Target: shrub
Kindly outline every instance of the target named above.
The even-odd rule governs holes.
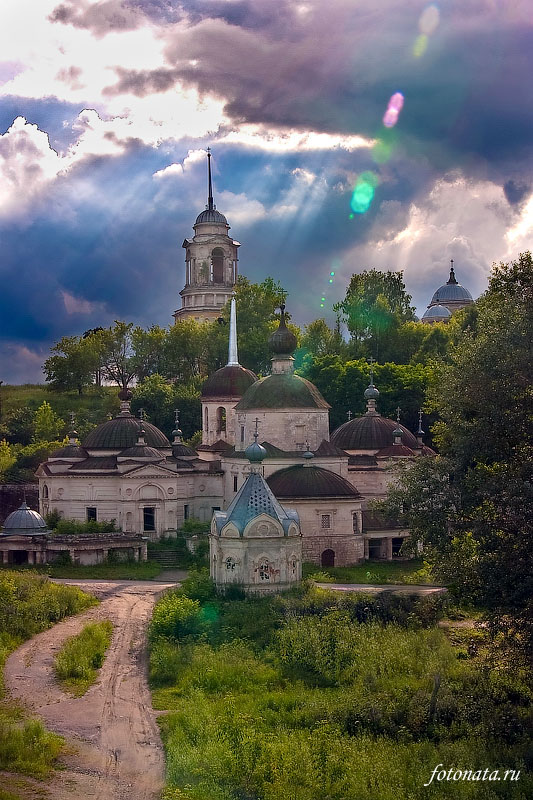
[[[210,577],[208,568],[191,568],[187,577],[183,582],[178,592],[190,598],[201,602],[207,600],[212,599],[216,594],[215,584]]]
[[[177,590],[164,595],[155,606],[149,631],[150,640],[154,642],[160,639],[182,640],[201,636],[206,631],[208,626],[200,610],[199,602],[183,595]]]

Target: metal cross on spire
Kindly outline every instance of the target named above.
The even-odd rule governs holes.
[[[400,418],[401,408],[398,406],[396,410],[397,414],[397,415],[396,419],[399,424],[400,422]]]
[[[175,409],[175,426],[176,428],[179,427],[179,409]]]
[[[374,369],[373,364],[374,366],[375,360],[372,356],[368,358],[368,362],[370,365],[370,384],[373,385]]]
[[[347,415],[348,421],[351,421],[352,417],[352,413],[351,410],[348,410]]]
[[[144,408],[140,408],[139,411],[139,417],[143,422],[145,419],[145,412]]]
[[[70,421],[72,428],[74,427],[75,423],[75,414],[72,410],[70,413]]]
[[[255,425],[255,429],[254,436],[255,442],[257,442],[258,436],[258,426],[260,421],[259,418],[256,417],[255,421],[254,419]]]
[[[208,210],[214,210],[213,191],[212,187],[211,166],[211,151],[210,147],[207,147],[208,169]]]

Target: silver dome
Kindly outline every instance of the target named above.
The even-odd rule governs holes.
[[[422,320],[427,319],[447,319],[451,317],[451,313],[447,307],[438,304],[429,307],[423,315]]]
[[[459,283],[454,284],[446,283],[438,288],[431,299],[431,303],[434,304],[453,301],[460,302],[473,302],[473,299],[469,291]]]
[[[6,519],[4,523],[3,530],[3,535],[12,535],[16,534],[33,535],[47,533],[46,523],[42,516],[37,512],[29,508],[24,501],[20,508],[10,514]]]

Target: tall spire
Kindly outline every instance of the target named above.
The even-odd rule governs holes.
[[[238,356],[237,341],[236,316],[236,304],[235,297],[232,296],[230,310],[230,321],[229,344],[228,362],[226,366],[239,366]]]
[[[402,445],[402,434],[403,432],[400,426],[400,416],[401,410],[399,406],[396,408],[397,414],[396,418],[397,426],[393,433],[393,445]]]
[[[211,166],[211,152],[209,147],[207,148],[208,170],[208,210],[214,210],[215,206],[214,206],[212,185]]]

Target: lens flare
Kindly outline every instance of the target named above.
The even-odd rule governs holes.
[[[397,92],[392,95],[389,101],[387,109],[383,117],[383,125],[388,128],[394,127],[398,119],[404,103],[404,97],[401,92]]]
[[[428,43],[428,36],[424,34],[420,34],[417,38],[413,47],[413,55],[415,58],[419,58],[423,56],[427,49]]]
[[[358,178],[351,198],[350,205],[353,212],[360,214],[365,213],[369,208],[373,200],[375,189],[379,182],[378,177],[375,173],[367,171],[361,174]]]
[[[433,34],[439,25],[440,19],[440,13],[438,7],[434,3],[425,8],[420,16],[418,24],[419,30],[422,35],[429,36]]]

